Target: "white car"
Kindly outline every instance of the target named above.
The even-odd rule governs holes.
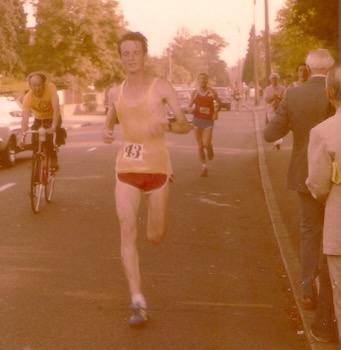
[[[191,99],[191,95],[194,90],[195,89],[190,87],[188,88],[177,88],[175,89],[177,96],[177,98],[182,110],[185,114],[185,115],[189,122],[191,122],[193,118],[193,114],[188,111],[188,106]],[[169,110],[168,112],[168,117],[169,119],[173,119],[173,115]]]
[[[21,127],[21,116],[22,112],[20,106],[13,97],[0,96],[0,164],[4,166],[14,166],[16,158],[16,153],[20,152],[24,150],[32,150],[32,145],[29,139],[26,142],[25,149],[23,149],[18,146],[19,142],[19,135]],[[29,121],[33,123],[33,118]]]

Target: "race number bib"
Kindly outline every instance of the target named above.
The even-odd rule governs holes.
[[[201,114],[208,115],[210,114],[210,108],[208,107],[199,107],[199,111]]]
[[[123,155],[123,159],[130,160],[142,161],[143,159],[143,144],[131,143],[125,142],[124,145]]]

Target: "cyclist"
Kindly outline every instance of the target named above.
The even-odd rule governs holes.
[[[28,129],[28,122],[30,113],[34,114],[34,122],[30,129],[37,130],[41,127],[46,128],[48,133],[47,138],[47,145],[51,160],[51,167],[57,170],[59,169],[57,154],[53,144],[53,133],[59,128],[61,123],[59,105],[59,100],[56,86],[52,82],[48,82],[45,74],[41,72],[31,72],[27,78],[30,89],[24,97],[22,104],[23,113],[22,114],[22,119],[21,130],[23,135]],[[34,150],[37,150],[37,135],[33,135],[33,140]]]

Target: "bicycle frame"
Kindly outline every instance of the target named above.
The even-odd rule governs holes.
[[[34,153],[32,159],[31,187],[30,195],[31,201],[31,206],[34,213],[38,213],[40,205],[43,192],[45,193],[45,198],[48,203],[51,201],[53,192],[55,176],[55,169],[49,167],[50,157],[47,147],[46,140],[46,136],[47,132],[45,128],[42,127],[37,130],[33,130],[29,131],[24,134],[24,141],[27,134],[38,134],[38,149]]]

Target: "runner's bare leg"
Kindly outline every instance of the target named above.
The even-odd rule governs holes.
[[[141,191],[133,186],[117,181],[115,191],[116,209],[120,225],[121,237],[121,254],[122,260],[129,286],[132,299],[132,302],[137,301],[143,304],[145,303],[141,290],[141,281],[139,265],[139,258],[136,244],[137,234],[137,221],[139,205],[141,200]],[[144,307],[145,305],[140,305]]]
[[[156,244],[161,242],[164,236],[166,231],[167,217],[168,201],[169,193],[169,184],[167,180],[167,183],[162,187],[156,190],[154,190],[150,193],[146,194],[146,200],[148,211],[147,238],[151,241]]]

